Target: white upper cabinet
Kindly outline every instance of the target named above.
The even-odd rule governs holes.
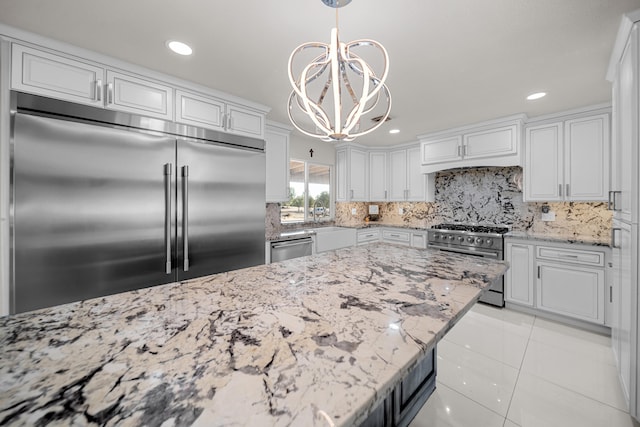
[[[176,122],[256,138],[264,138],[264,114],[257,111],[213,97],[204,96],[180,90],[176,90]]]
[[[514,124],[509,126],[502,127],[466,134],[463,136],[462,159],[474,159],[517,155],[518,150],[520,126]]]
[[[272,122],[267,124],[265,136],[266,146],[266,202],[287,202],[289,199],[289,137],[291,129],[290,127]]]
[[[387,152],[383,151],[371,151],[369,154],[369,201],[388,201],[388,177]]]
[[[422,171],[420,146],[417,144],[396,149],[370,149],[360,146],[355,147],[344,145],[336,149],[336,201],[369,201],[373,202],[396,201],[433,201],[435,194],[435,174],[426,175]]]
[[[609,114],[598,115],[579,118],[527,128],[525,137],[524,196],[525,201],[606,201],[608,197],[609,181]]]
[[[547,125],[526,128],[525,147],[524,188],[524,200],[557,201],[563,200],[562,189],[564,180],[563,173],[563,132],[562,123],[555,123]]]
[[[226,108],[227,114],[227,118],[226,131],[231,133],[258,138],[264,138],[264,114],[257,111],[234,104],[229,103]]]
[[[524,115],[519,115],[474,125],[458,128],[432,134],[419,136],[421,144],[421,168],[423,173],[430,173],[453,168],[464,167],[495,166],[510,166],[521,165],[520,144]]]
[[[609,185],[610,130],[608,113],[598,116],[565,121],[565,139],[564,143],[565,155],[565,199],[576,201],[607,201]]]
[[[337,185],[336,192],[336,201],[368,201],[368,150],[347,146],[336,149],[336,181]]]
[[[132,76],[123,73],[107,70],[106,104],[106,108],[137,114],[155,117],[172,121],[173,119],[173,89],[169,86],[145,79]]]
[[[208,90],[168,76],[152,72],[155,78],[145,75],[143,70],[131,71],[138,67],[107,58],[108,64],[102,63],[106,59],[97,54],[88,53],[94,60],[83,58],[87,51],[77,52],[75,48],[56,46],[56,42],[51,41],[53,48],[28,46],[16,42],[12,42],[11,89],[67,101],[157,118],[244,136],[264,139],[266,107],[250,103],[243,104],[241,99],[230,96],[224,99],[204,92]],[[60,53],[65,48],[73,52]]]
[[[178,90],[176,92],[176,122],[199,127],[220,131],[224,131],[225,115],[225,105],[224,101],[211,97],[207,97]]]
[[[104,106],[103,93],[103,87],[105,79],[105,72],[104,68],[57,55],[23,46],[13,43],[12,48],[12,88],[19,91],[28,92],[72,102],[98,106]]]
[[[614,113],[613,130],[612,171],[613,176],[611,200],[612,209],[616,218],[629,222],[638,222],[638,213],[640,209],[640,198],[638,188],[639,179],[638,162],[639,156],[638,146],[640,113],[638,107],[640,100],[640,54],[639,29],[635,24],[618,64],[613,87],[613,103]]]
[[[390,195],[389,200],[394,201],[431,201],[427,194],[427,175],[422,173],[420,157],[420,147],[417,146],[400,150],[394,150],[390,152],[390,185]]]

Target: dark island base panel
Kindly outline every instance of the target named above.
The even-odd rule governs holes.
[[[373,411],[360,427],[407,427],[434,391],[436,387],[436,348],[429,351],[426,355],[415,367],[411,368],[409,372],[401,381]]]
[[[504,262],[458,254],[377,243],[214,275],[0,318],[0,425],[101,425],[107,427],[137,427],[148,425],[204,427],[260,427],[395,426],[407,425],[435,388],[436,344],[508,267]]]

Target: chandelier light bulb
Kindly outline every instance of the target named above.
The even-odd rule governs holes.
[[[339,41],[337,27],[331,30],[331,40],[329,44],[317,42],[304,43],[296,48],[290,56],[288,66],[290,82],[293,88],[288,101],[288,111],[291,122],[302,134],[330,141],[348,141],[373,131],[383,124],[389,115],[391,106],[391,98],[389,90],[385,83],[389,68],[388,54],[383,46],[376,41],[365,39],[344,43]],[[362,47],[375,48],[382,59],[382,72],[378,75],[368,63],[356,51]],[[298,56],[302,51],[316,49],[318,53],[297,75],[293,70]],[[368,127],[364,125],[365,116],[375,110],[381,119],[373,123]],[[383,107],[385,112],[380,116],[379,112]]]

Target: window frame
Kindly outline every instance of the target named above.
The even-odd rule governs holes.
[[[280,222],[284,224],[300,224],[302,223],[313,222],[313,216],[309,214],[308,208],[309,186],[309,165],[327,167],[329,170],[329,194],[330,198],[329,207],[330,214],[328,218],[317,222],[333,221],[335,218],[335,180],[334,173],[335,165],[326,163],[300,159],[296,158],[290,158],[288,163],[289,185],[291,188],[291,181],[290,177],[291,169],[291,162],[299,162],[304,164],[304,192],[303,211],[304,215],[302,221],[293,221],[283,222],[280,216]]]

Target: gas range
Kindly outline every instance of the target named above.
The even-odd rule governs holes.
[[[503,260],[503,235],[510,231],[508,227],[492,225],[458,224],[438,224],[427,230],[427,246],[433,249],[468,254],[481,257],[486,257]],[[479,301],[499,307],[504,307],[504,279],[495,282],[481,297]]]
[[[457,223],[455,224],[439,224],[434,226],[428,230],[428,244],[432,247],[439,247],[445,249],[453,250],[457,248],[462,252],[472,251],[473,252],[483,252],[494,253],[499,252],[497,258],[502,259],[503,243],[503,235],[510,231],[507,226],[487,225],[463,224]]]

